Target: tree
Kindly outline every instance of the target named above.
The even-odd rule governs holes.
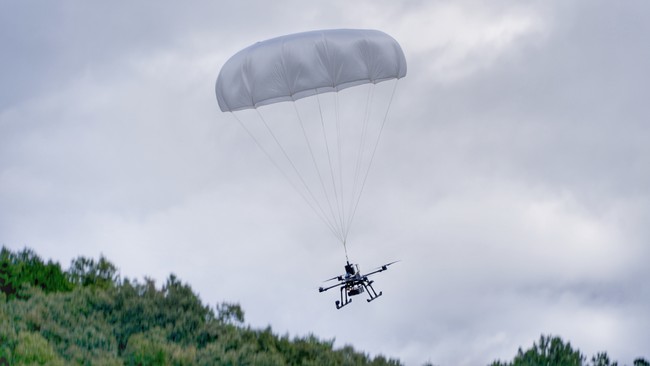
[[[532,347],[524,352],[520,347],[513,361],[509,363],[505,363],[501,361],[495,361],[489,366],[536,366],[540,365],[551,366],[582,366],[586,358],[579,351],[572,348],[570,343],[564,343],[561,338],[554,336],[546,336],[542,335],[538,342],[534,343]]]
[[[21,251],[14,253],[4,246],[0,252],[0,292],[4,293],[8,300],[16,298],[26,298],[28,291],[25,290],[30,287],[37,287],[48,293],[53,292],[69,291],[74,287],[68,279],[58,263],[52,262],[51,260],[46,263],[31,249],[26,248]]]
[[[196,358],[196,350],[192,347],[183,347],[167,340],[165,336],[165,332],[159,328],[155,328],[145,333],[138,333],[129,338],[128,345],[123,354],[123,358],[126,365],[193,365]]]
[[[72,283],[83,286],[92,286],[105,289],[116,285],[119,279],[116,266],[109,261],[101,254],[99,259],[96,263],[94,259],[83,257],[79,257],[73,260],[70,268],[68,271],[69,278]]]
[[[609,357],[606,352],[599,352],[594,356],[592,357],[591,362],[592,362],[592,366],[618,366],[618,362],[611,362]]]
[[[217,312],[217,319],[221,322],[227,324],[244,324],[244,312],[238,304],[230,303],[226,302],[222,302],[216,306]]]
[[[18,337],[13,356],[13,364],[20,365],[33,365],[31,364],[42,365],[63,366],[64,364],[63,360],[57,354],[47,340],[38,333],[26,332],[19,332]]]

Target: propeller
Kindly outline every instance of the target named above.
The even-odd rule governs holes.
[[[343,279],[341,275],[337,276],[335,276],[326,280],[322,281],[325,282],[326,282],[334,280],[342,281]]]
[[[387,267],[391,265],[400,261],[401,260],[397,260],[383,265],[372,270],[363,276],[369,276],[387,270]]]
[[[398,260],[391,262],[378,267],[373,270],[373,271],[376,270],[380,269],[382,270],[386,270],[388,266],[392,265],[393,264],[401,261],[402,260]]]

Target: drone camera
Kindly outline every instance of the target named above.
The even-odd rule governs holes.
[[[364,288],[361,286],[356,286],[348,291],[348,295],[351,296],[359,295],[360,294],[364,292]]]

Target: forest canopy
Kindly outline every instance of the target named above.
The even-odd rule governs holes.
[[[45,262],[29,248],[15,253],[4,247],[0,253],[0,365],[69,365],[311,365],[400,365],[399,361],[381,356],[371,357],[348,346],[334,349],[334,340],[322,340],[313,335],[292,338],[274,334],[271,328],[255,329],[245,325],[244,312],[238,304],[225,302],[212,307],[205,305],[191,287],[171,274],[159,288],[152,279],[146,278],[142,281],[121,278],[115,265],[102,256],[97,260],[81,257],[73,260],[68,270],[63,270],[59,264],[51,261]]]

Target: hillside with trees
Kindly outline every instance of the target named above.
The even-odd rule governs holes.
[[[51,261],[44,262],[36,253],[29,249],[13,252],[3,247],[0,253],[0,365],[289,365],[401,365],[401,361],[381,356],[372,357],[349,346],[335,349],[333,340],[322,340],[313,335],[292,338],[275,334],[271,328],[255,329],[245,325],[244,311],[237,303],[220,303],[213,308],[204,304],[191,287],[172,274],[159,289],[151,278],[141,281],[121,278],[116,266],[102,256],[98,260],[81,257],[73,260],[68,270],[63,270],[59,264]],[[604,352],[592,357],[589,363],[581,353],[557,337],[543,336],[528,351],[519,350],[512,362],[494,361],[490,366],[576,365],[617,366]],[[638,358],[633,366],[650,366],[646,359]]]
[[[399,361],[379,356],[373,358],[348,346],[335,349],[332,340],[321,340],[312,335],[292,338],[274,334],[271,328],[254,329],[244,324],[244,311],[236,303],[220,303],[213,309],[204,304],[188,284],[184,284],[175,275],[170,275],[159,289],[151,278],[140,281],[120,278],[116,266],[103,257],[97,260],[81,257],[73,260],[69,270],[64,271],[59,264],[51,261],[45,262],[33,251],[26,249],[15,253],[3,247],[0,257],[0,365],[315,365],[400,365]]]

